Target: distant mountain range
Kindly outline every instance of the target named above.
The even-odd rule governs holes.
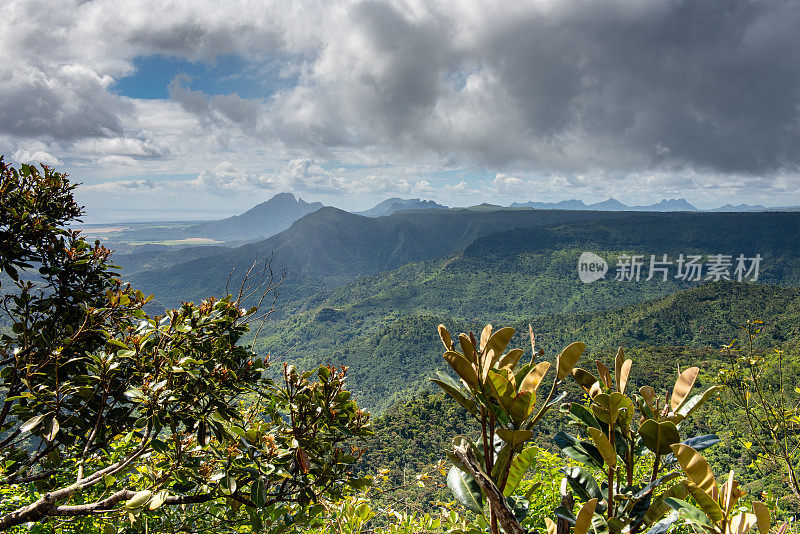
[[[422,200],[418,198],[408,199],[394,198],[390,198],[365,211],[353,212],[356,214],[371,217],[376,217],[389,215],[398,211],[406,210],[427,209],[449,209],[447,207],[428,200]]]
[[[221,241],[264,239],[287,229],[298,219],[323,207],[321,202],[308,203],[290,193],[279,193],[270,199],[255,206],[242,214],[220,220],[205,222],[186,227],[172,228],[163,228],[153,227],[128,230],[119,234],[118,241],[155,241],[176,240],[199,237]]]
[[[656,212],[689,211],[732,212],[741,212],[764,211],[772,209],[791,209],[789,208],[767,208],[761,205],[750,205],[742,204],[735,206],[729,203],[717,208],[706,210],[701,210],[682,198],[678,199],[662,199],[658,204],[629,206],[613,198],[604,201],[587,205],[583,201],[574,199],[557,202],[538,202],[530,201],[522,203],[516,202],[511,204],[510,207],[527,207],[535,209],[580,210],[611,211],[649,211]]]

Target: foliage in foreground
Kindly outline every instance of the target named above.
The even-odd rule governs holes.
[[[321,497],[339,498],[348,487],[365,484],[349,474],[359,452],[344,443],[348,438],[370,434],[368,416],[359,410],[344,387],[345,371],[322,366],[314,373],[285,368],[279,383],[262,376],[267,363],[239,343],[250,322],[270,312],[241,308],[241,302],[255,294],[266,295],[275,289],[274,277],[249,277],[237,296],[188,304],[152,318],[143,309],[149,298],[118,280],[109,263],[110,252],[97,244],[91,245],[65,226],[82,212],[71,197],[74,188],[63,174],[30,166],[8,167],[0,161],[0,242],[4,249],[0,269],[13,280],[14,288],[3,296],[3,307],[13,327],[0,338],[0,375],[3,399],[0,409],[0,531],[27,523],[45,523],[71,517],[66,529],[128,524],[136,527],[152,523],[159,530],[235,530],[246,521],[249,529],[279,531],[324,511],[317,503]],[[180,506],[181,518],[174,519],[167,510]],[[36,269],[35,276],[26,281],[19,275]]]

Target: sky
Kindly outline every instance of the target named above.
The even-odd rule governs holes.
[[[0,3],[0,152],[9,163],[43,162],[81,182],[76,197],[87,209],[86,221],[215,218],[241,212],[281,191],[348,210],[364,209],[388,197],[424,197],[450,206],[572,199],[594,202],[613,197],[633,206],[681,196],[702,209],[725,204],[800,205],[800,1],[562,0],[291,1],[9,0]]]

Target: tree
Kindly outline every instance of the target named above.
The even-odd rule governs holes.
[[[752,461],[751,465],[765,478],[772,477],[783,479],[783,487],[791,491],[794,508],[800,500],[800,389],[797,385],[798,363],[796,356],[792,357],[779,348],[770,351],[757,346],[757,339],[763,328],[762,320],[748,320],[742,327],[743,339],[722,347],[730,365],[720,371],[718,379],[725,387],[724,408],[721,412],[729,426],[735,430],[732,437],[743,445]]]
[[[460,380],[440,372],[438,378],[432,380],[461,405],[480,423],[481,437],[477,443],[464,436],[456,436],[448,456],[454,465],[447,477],[448,485],[456,499],[466,507],[482,516],[484,497],[489,504],[491,533],[499,534],[499,528],[510,534],[524,533],[521,522],[528,513],[529,500],[512,494],[536,459],[538,448],[528,443],[533,437],[533,427],[564,397],[555,393],[585,350],[584,343],[573,343],[564,349],[555,361],[556,376],[545,400],[537,404],[537,392],[551,364],[545,361],[536,363],[535,358],[544,352],[537,351],[533,331],[529,325],[532,354],[531,362],[518,366],[523,353],[522,349],[513,349],[503,354],[515,332],[513,328],[508,327],[493,331],[491,324],[484,327],[478,344],[473,334],[460,333],[457,340],[463,352],[459,352],[445,325],[438,325],[439,334],[446,351],[443,356]]]
[[[99,517],[118,523],[124,515],[132,525],[143,524],[161,509],[182,504],[189,517],[194,506],[205,505],[201,524],[216,530],[246,519],[256,531],[266,524],[278,530],[322,511],[314,502],[321,496],[335,497],[364,482],[348,474],[360,451],[343,442],[370,433],[368,415],[359,410],[344,388],[346,369],[321,367],[314,373],[286,367],[278,384],[264,375],[268,363],[240,344],[250,322],[266,319],[273,308],[259,309],[265,295],[273,294],[278,282],[268,267],[251,272],[237,295],[185,304],[158,317],[144,311],[150,297],[120,281],[110,262],[110,251],[65,226],[83,213],[71,195],[75,187],[65,176],[45,166],[8,166],[0,159],[0,275],[4,274],[2,306],[11,329],[0,336],[0,374],[2,397],[0,414],[0,529],[55,518]],[[242,308],[248,297],[261,295],[259,306]]]

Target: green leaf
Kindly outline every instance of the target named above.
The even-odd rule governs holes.
[[[235,493],[237,486],[237,482],[235,478],[230,473],[226,473],[226,475],[221,479],[220,484],[220,488],[223,494],[228,495]]]
[[[665,421],[657,422],[652,419],[646,419],[639,428],[638,432],[647,448],[659,455],[668,454],[672,451],[670,447],[680,441],[680,436],[675,424],[669,421]]]
[[[42,421],[47,414],[40,414],[42,415],[37,415],[29,419],[19,427],[20,433],[25,433],[31,431],[37,427]]]
[[[712,497],[717,490],[716,480],[707,462],[699,453],[689,446],[681,444],[676,444],[671,447],[673,452],[677,458],[684,472],[691,482]]]
[[[720,385],[716,385],[707,389],[701,394],[694,395],[677,410],[677,414],[684,417],[688,417],[714,394],[725,386]]]
[[[595,498],[599,500],[604,499],[601,490],[596,481],[593,479],[588,471],[580,467],[568,467],[564,466],[561,470],[565,475],[566,480],[575,493],[583,503]]]
[[[617,461],[617,455],[615,449],[606,435],[597,428],[589,427],[587,431],[593,440],[595,445],[601,454],[606,464],[612,469],[616,467]],[[587,530],[588,528],[588,522],[587,524]]]
[[[480,488],[472,476],[468,473],[461,470],[454,466],[449,470],[447,478],[447,485],[456,500],[469,510],[482,515],[483,514],[482,495]]]
[[[592,444],[588,442],[583,442],[572,436],[562,431],[554,435],[554,441],[566,456],[572,459],[587,465],[601,469],[603,468],[604,460],[598,449]]]
[[[691,483],[687,485],[689,492],[706,515],[714,521],[717,522],[721,521],[723,517],[723,511],[720,507],[717,501],[704,491],[695,485]]]
[[[703,526],[712,527],[714,526],[708,522],[708,518],[702,511],[690,504],[680,499],[668,497],[663,500],[668,506],[682,514],[686,519],[692,523]]]
[[[509,469],[509,473],[502,493],[507,497],[513,494],[527,471],[535,460],[539,452],[538,446],[528,446],[519,454],[514,458]]]
[[[55,438],[60,429],[60,426],[55,416],[53,416],[45,429],[44,438],[47,442],[52,442]]]
[[[503,373],[494,369],[490,369],[487,376],[492,388],[493,393],[494,393],[507,415],[511,413],[513,403],[516,391],[513,385]]]
[[[475,416],[478,412],[475,402],[468,398],[467,398],[462,389],[440,378],[441,379],[431,379],[431,381],[439,386],[462,406]]]
[[[671,410],[674,412],[678,410],[686,400],[696,380],[699,373],[699,367],[690,367],[682,372],[679,376],[674,387],[670,402]]]
[[[155,510],[163,505],[166,500],[168,496],[168,493],[165,489],[154,494],[149,502],[148,507],[151,510]]]
[[[585,344],[581,342],[575,342],[566,347],[557,358],[557,380],[563,380],[569,374],[570,374],[585,349]]]
[[[503,441],[511,445],[512,449],[520,445],[531,439],[534,431],[530,430],[497,429],[495,432]]]
[[[580,509],[576,517],[573,532],[575,534],[587,534],[592,523],[592,519],[598,502],[598,498],[593,498],[585,503]]]
[[[521,523],[527,516],[529,512],[530,504],[528,500],[520,496],[507,496],[507,503],[517,521]]]
[[[134,509],[143,507],[150,499],[152,495],[152,491],[148,490],[144,490],[136,493],[126,502],[125,507],[129,509]]]
[[[255,480],[253,482],[251,486],[251,500],[257,505],[262,507],[266,505],[267,501],[267,494],[265,485],[263,479],[259,477]]]
[[[480,390],[480,381],[475,370],[467,359],[459,353],[454,351],[448,351],[444,353],[444,358],[461,378],[472,388],[476,390]]]

